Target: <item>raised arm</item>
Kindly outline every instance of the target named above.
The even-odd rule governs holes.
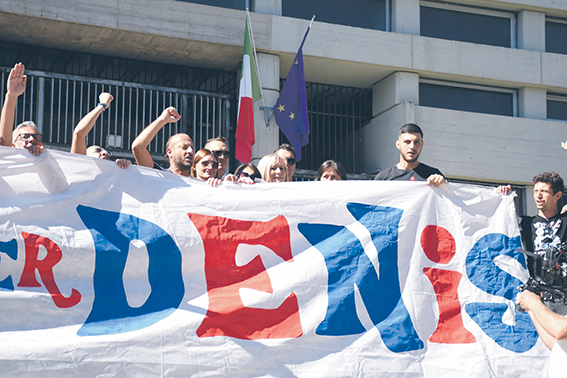
[[[7,83],[7,90],[4,103],[0,117],[0,146],[12,146],[12,131],[14,124],[16,106],[18,97],[23,94],[26,88],[27,77],[24,73],[25,69],[23,63],[19,63],[14,66],[9,75]]]
[[[86,137],[91,130],[99,116],[108,108],[110,103],[113,99],[113,96],[109,93],[104,93],[99,94],[99,104],[95,108],[82,118],[74,129],[71,148],[71,152],[73,153],[86,155],[87,150],[86,141]]]
[[[152,168],[154,165],[153,160],[147,148],[159,130],[160,130],[168,123],[178,122],[181,117],[174,107],[169,107],[163,111],[160,116],[144,129],[132,143],[132,151],[138,165]]]

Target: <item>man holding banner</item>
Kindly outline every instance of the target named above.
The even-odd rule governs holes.
[[[388,169],[379,172],[375,179],[378,180],[427,181],[428,184],[437,187],[443,184],[447,183],[442,173],[437,169],[419,162],[418,159],[423,146],[423,133],[420,127],[413,123],[409,123],[400,128],[399,135],[395,145],[400,152],[400,160],[398,164]]]
[[[535,217],[523,217],[521,225],[523,242],[525,248],[539,255],[546,255],[551,248],[561,249],[567,238],[567,214],[558,212],[558,203],[561,199],[564,186],[563,180],[556,172],[545,172],[534,177],[534,200],[539,211]],[[563,377],[565,368],[567,364],[567,318],[562,315],[567,315],[567,306],[549,301],[543,303],[540,296],[528,290],[517,295],[516,302],[522,308],[527,311],[541,339],[552,352],[548,372],[548,377]],[[534,264],[530,264],[530,275],[539,277],[539,272],[535,272]]]

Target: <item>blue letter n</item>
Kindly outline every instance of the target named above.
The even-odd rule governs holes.
[[[386,207],[349,203],[347,208],[357,221],[369,230],[378,254],[379,271],[378,275],[358,238],[345,227],[325,224],[299,224],[298,229],[324,256],[328,272],[328,306],[325,319],[316,329],[316,334],[333,336],[358,334],[366,331],[356,313],[354,287],[357,286],[367,311],[373,323],[378,329],[387,348],[394,352],[400,352],[423,349],[424,345],[415,330],[407,309],[402,301],[398,271],[398,226],[403,210]]]

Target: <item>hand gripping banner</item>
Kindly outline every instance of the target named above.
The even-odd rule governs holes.
[[[514,301],[518,285],[527,279],[525,258],[515,251],[521,245],[512,195],[503,197],[489,188],[449,184],[434,189],[421,182],[342,181],[244,185],[226,184],[213,188],[197,180],[135,166],[123,170],[112,162],[50,150],[35,158],[24,150],[1,147],[0,158],[0,375],[4,377],[90,377],[94,376],[163,377],[531,377],[545,373],[549,354],[527,315],[516,311]]]

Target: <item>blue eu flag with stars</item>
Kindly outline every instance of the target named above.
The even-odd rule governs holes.
[[[294,148],[297,161],[301,160],[301,148],[308,143],[309,133],[309,128],[307,104],[302,48],[310,29],[309,26],[302,41],[279,97],[274,107],[275,120],[277,124]]]

